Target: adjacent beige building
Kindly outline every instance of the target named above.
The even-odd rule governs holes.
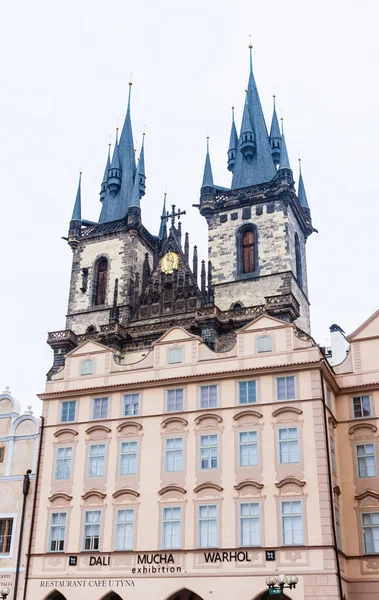
[[[8,587],[11,591],[11,598],[21,600],[24,592],[25,574],[28,564],[28,556],[35,487],[35,478],[38,455],[40,422],[29,411],[21,415],[19,401],[6,389],[0,396],[0,587]],[[24,504],[24,522],[21,530],[23,506]],[[30,480],[30,488],[27,481]]]

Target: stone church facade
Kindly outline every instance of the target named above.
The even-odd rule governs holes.
[[[190,252],[189,234],[182,234],[183,212],[174,205],[167,211],[165,198],[158,236],[144,228],[141,202],[146,190],[144,143],[136,163],[132,131],[130,90],[124,126],[106,165],[100,192],[101,210],[98,224],[82,218],[80,180],[67,239],[73,255],[66,328],[47,334],[54,357],[42,398],[44,419],[40,471],[26,600],[75,600],[85,593],[89,600],[119,599],[196,600],[233,598],[252,600],[268,598],[284,582],[283,599],[348,599],[371,598],[379,585],[375,567],[379,544],[377,472],[372,463],[377,441],[375,365],[370,362],[365,333],[352,334],[350,353],[342,364],[332,370],[323,351],[311,337],[305,243],[314,230],[301,171],[297,187],[275,109],[268,134],[252,67],[251,48],[249,82],[239,135],[233,117],[226,165],[233,175],[229,190],[214,183],[208,146],[198,208],[208,225],[208,260],[199,262],[196,245]],[[370,337],[379,340],[379,333],[370,322]],[[345,435],[350,435],[351,453],[345,453]],[[372,389],[369,401],[361,388]],[[357,463],[359,478],[351,482]]]

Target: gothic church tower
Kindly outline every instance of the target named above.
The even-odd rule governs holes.
[[[271,128],[268,134],[252,67],[252,50],[250,46],[250,74],[240,132],[238,137],[233,114],[228,156],[228,169],[233,173],[231,189],[221,188],[213,183],[209,149],[207,153],[199,207],[200,213],[207,219],[209,256],[213,267],[212,279],[217,307],[223,311],[238,308],[260,307],[265,311],[284,319],[296,322],[303,331],[310,333],[310,323],[305,245],[308,236],[314,231],[301,172],[300,176],[298,196],[295,191],[293,175],[288,157],[284,132],[280,132],[275,105],[275,98]]]

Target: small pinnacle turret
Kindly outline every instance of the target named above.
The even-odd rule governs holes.
[[[304,184],[303,179],[301,165],[301,160],[299,157],[299,175],[298,194],[298,198],[301,206],[304,208],[309,210],[309,207],[308,203]]]
[[[282,130],[281,143],[280,158],[279,169],[291,169],[287,150],[285,138],[284,133],[283,119],[281,119]]]
[[[167,194],[165,191],[164,195],[164,199],[163,203],[161,219],[158,237],[159,237],[160,240],[167,238],[167,222],[165,218],[163,217],[166,217],[166,198]]]
[[[78,186],[74,207],[71,219],[71,221],[81,221],[81,182],[82,172],[80,172]]]
[[[273,113],[270,131],[270,142],[271,152],[275,166],[278,166],[280,162],[281,137],[278,119],[276,111],[276,107],[275,94],[273,97]]]
[[[132,196],[129,205],[129,207],[136,207],[140,208],[140,161],[138,161],[137,166],[132,193]]]
[[[202,187],[214,187],[212,171],[210,159],[209,148],[209,137],[207,137],[207,150],[203,176]]]
[[[118,128],[116,130],[116,137],[114,150],[110,168],[108,172],[108,188],[111,195],[115,197],[121,186],[121,173],[119,153]]]
[[[234,105],[232,108],[232,122],[231,129],[229,146],[228,153],[228,162],[227,167],[229,171],[233,172],[234,167],[236,159],[236,155],[238,147],[238,137],[234,117]]]
[[[145,133],[143,133],[143,137],[141,150],[139,160],[139,182],[140,198],[142,198],[145,194],[145,189],[146,187],[145,183],[146,181],[145,168],[144,149]]]
[[[111,162],[110,161],[110,157],[111,143],[109,143],[108,148],[108,153],[105,170],[104,172],[103,179],[101,186],[100,196],[100,200],[102,203],[105,197],[108,184],[109,171]]]
[[[246,93],[245,104],[241,128],[240,145],[240,150],[243,156],[246,160],[249,165],[255,153],[256,147],[255,137],[249,113],[248,98],[248,92]]]

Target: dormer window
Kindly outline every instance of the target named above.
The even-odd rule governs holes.
[[[91,359],[87,359],[82,361],[80,371],[80,375],[82,376],[86,375],[90,375],[94,373],[94,361]]]
[[[272,336],[262,336],[257,339],[257,351],[258,353],[269,352],[273,350],[273,343]]]
[[[183,349],[181,348],[170,348],[168,351],[168,364],[178,364],[183,362]]]

